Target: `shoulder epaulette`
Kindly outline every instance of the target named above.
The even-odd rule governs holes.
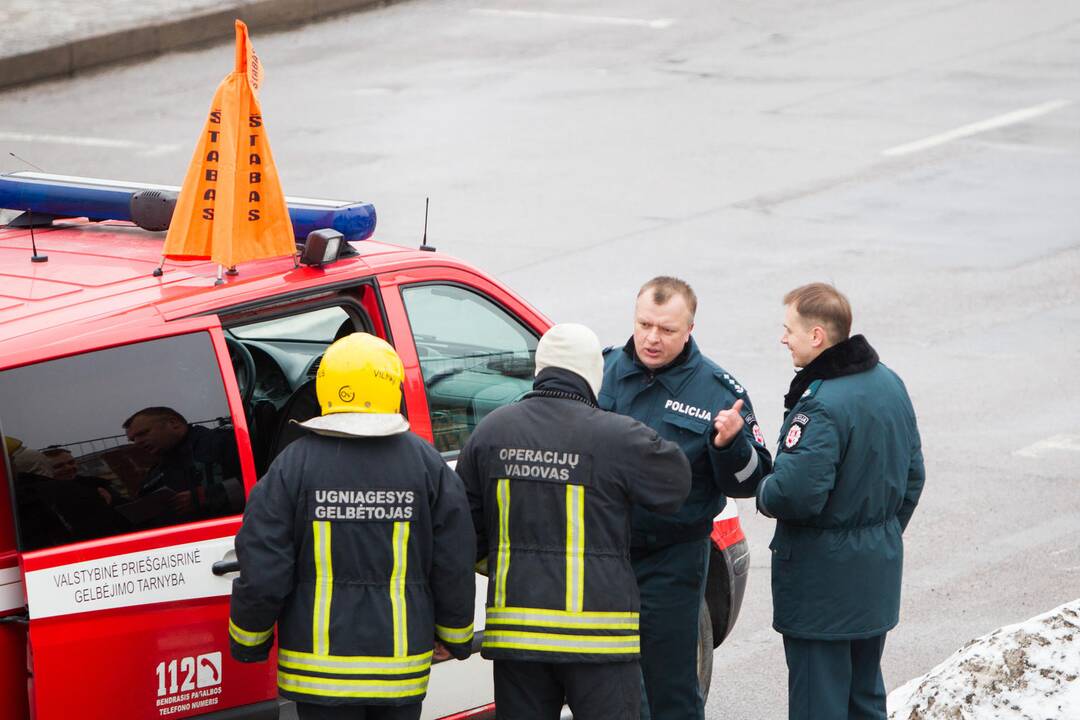
[[[804,399],[813,397],[824,381],[821,379],[817,379],[812,382],[799,399]]]
[[[733,390],[737,395],[741,395],[745,393],[745,388],[734,378],[728,373],[718,368],[714,373],[714,375]]]

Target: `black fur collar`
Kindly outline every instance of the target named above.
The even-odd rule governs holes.
[[[785,410],[790,410],[815,380],[835,378],[867,371],[876,366],[879,361],[878,355],[863,335],[859,334],[828,348],[804,368],[796,374],[792,381],[789,391],[785,397]]]

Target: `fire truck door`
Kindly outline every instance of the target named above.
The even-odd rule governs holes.
[[[14,521],[12,514],[6,462],[0,462],[0,696],[5,716],[15,720],[27,720],[29,713],[26,691],[27,675],[26,647],[27,621],[24,590],[15,542]]]
[[[12,462],[15,518],[29,617],[29,703],[34,720],[116,720],[190,717],[274,700],[274,663],[247,665],[230,660],[228,648],[228,604],[232,575],[214,573],[215,562],[233,560],[233,540],[254,475],[245,421],[225,342],[215,318],[169,324],[173,334],[155,336],[0,371],[0,395],[16,400],[3,406],[4,440],[18,439],[26,453]]]

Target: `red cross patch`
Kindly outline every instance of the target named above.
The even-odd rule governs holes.
[[[792,424],[785,439],[785,449],[791,449],[795,447],[801,439],[803,428],[797,424]]]
[[[765,446],[765,439],[762,431],[757,423],[754,423],[752,427],[752,431],[754,439],[759,445]]]

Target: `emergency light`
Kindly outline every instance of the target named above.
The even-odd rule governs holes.
[[[341,245],[343,238],[342,234],[332,230],[325,229],[314,231],[308,235],[302,249],[299,261],[301,265],[313,266],[317,267],[335,262],[338,258],[341,250]]]
[[[156,222],[144,226],[132,213],[132,195],[146,191],[153,191],[167,198],[174,198],[179,192],[179,187],[30,172],[15,172],[0,175],[0,208],[29,212],[34,216],[53,218],[85,217],[93,221],[111,220],[132,221],[147,229],[156,230],[166,229]],[[376,214],[373,205],[369,203],[285,197],[296,240],[303,241],[316,229],[331,228],[341,233],[345,241],[356,241],[368,238],[374,233]]]

